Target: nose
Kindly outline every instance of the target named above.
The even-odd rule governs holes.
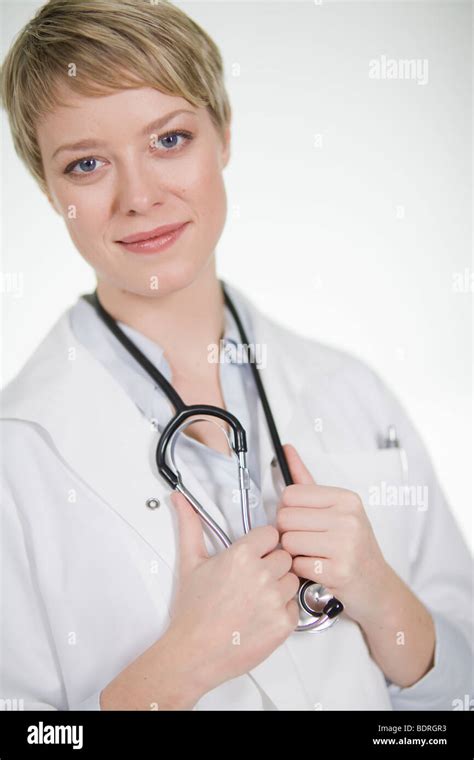
[[[152,169],[149,162],[140,162],[136,157],[120,167],[117,176],[116,209],[123,215],[145,214],[154,206],[163,202],[166,194],[163,183],[156,171]]]

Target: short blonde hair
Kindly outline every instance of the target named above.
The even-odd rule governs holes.
[[[45,192],[46,184],[41,155],[36,136],[36,126],[39,120],[56,106],[64,105],[59,96],[58,85],[65,84],[71,91],[87,96],[98,96],[125,89],[149,86],[170,95],[181,96],[196,107],[206,107],[222,140],[231,116],[231,108],[224,84],[223,64],[219,49],[207,33],[187,15],[167,0],[49,0],[20,32],[9,50],[2,66],[0,92],[3,106],[7,111],[16,152]]]

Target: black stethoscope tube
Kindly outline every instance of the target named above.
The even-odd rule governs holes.
[[[293,482],[285,455],[270,406],[261,380],[255,361],[250,362],[251,369],[257,388],[259,396],[265,415],[278,463],[286,486],[293,484]],[[236,309],[227,292],[223,283],[221,284],[224,294],[225,301],[238,327],[241,338],[243,344],[249,346],[248,338]]]
[[[156,461],[159,472],[172,488],[176,490],[179,480],[178,474],[173,471],[166,462],[166,454],[168,445],[174,433],[187,418],[199,415],[206,415],[219,418],[227,422],[232,429],[234,438],[233,444],[235,453],[247,452],[246,432],[237,417],[228,411],[213,405],[187,405],[173,387],[161,373],[126,335],[113,318],[104,308],[98,298],[97,289],[91,294],[83,296],[97,311],[99,315],[118,340],[160,387],[175,409],[175,414],[165,426],[159,439],[156,451]]]
[[[174,490],[179,484],[179,475],[170,468],[165,460],[167,447],[174,433],[188,417],[199,415],[208,415],[220,418],[227,422],[233,431],[235,453],[247,452],[246,432],[237,417],[226,410],[212,405],[187,405],[169,382],[128,337],[121,329],[113,318],[103,307],[96,291],[83,296],[95,309],[104,322],[124,347],[159,386],[174,407],[176,412],[164,428],[158,442],[156,453],[156,460],[159,472]],[[250,365],[266,420],[279,466],[286,486],[292,485],[293,481],[271,409],[255,361],[255,357],[251,357]],[[221,285],[225,301],[237,325],[242,342],[250,350],[248,338],[239,316],[222,280]],[[334,618],[344,610],[342,603],[333,596],[323,609],[328,618]],[[300,605],[312,615],[316,615],[300,598]],[[307,580],[300,588],[300,597],[306,586],[313,584]],[[296,630],[301,630],[312,626],[302,626]]]

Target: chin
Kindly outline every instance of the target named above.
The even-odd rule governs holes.
[[[135,270],[129,273],[115,272],[109,276],[102,274],[102,278],[108,281],[113,287],[117,287],[122,291],[129,292],[140,296],[152,298],[159,298],[188,287],[203,275],[209,263],[211,257],[207,257],[205,261],[198,261],[190,259],[177,259],[160,266],[160,262],[149,265],[145,271],[138,272]]]

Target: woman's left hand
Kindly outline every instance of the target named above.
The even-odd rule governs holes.
[[[344,604],[345,612],[358,623],[371,622],[383,607],[382,603],[395,573],[385,561],[360,498],[355,492],[337,487],[318,485],[292,445],[286,444],[284,448],[290,470],[294,483],[283,490],[279,507],[276,526],[281,533],[281,546],[294,557],[292,571],[302,578],[313,580],[322,584]]]

